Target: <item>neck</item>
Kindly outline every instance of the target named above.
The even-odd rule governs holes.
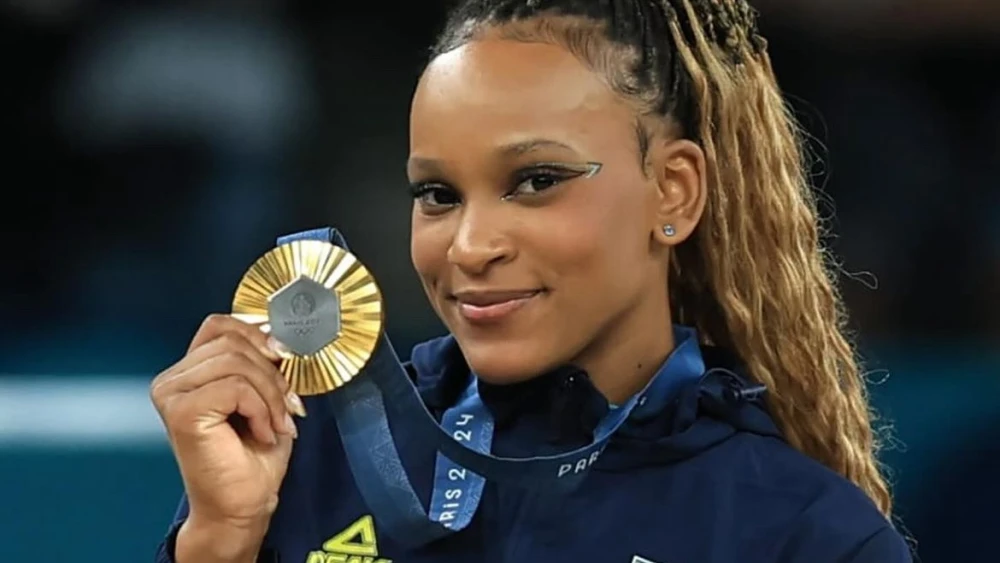
[[[675,347],[675,342],[669,306],[665,294],[663,304],[641,303],[608,325],[602,333],[575,363],[587,372],[593,384],[611,404],[622,404],[645,387],[661,367]]]

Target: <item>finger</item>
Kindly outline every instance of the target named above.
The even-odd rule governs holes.
[[[212,314],[205,319],[189,345],[188,353],[225,333],[232,332],[242,335],[252,344],[264,352],[266,356],[273,360],[277,360],[281,358],[268,347],[268,336],[261,331],[259,327],[243,322],[229,315],[219,314]]]
[[[174,433],[189,433],[198,437],[220,425],[232,425],[235,432],[243,437],[248,433],[253,440],[269,445],[277,444],[277,438],[271,424],[271,414],[267,404],[252,385],[243,376],[231,375],[208,383],[196,390],[178,399],[174,419],[179,427],[174,429]]]
[[[267,348],[263,351],[242,334],[234,332],[227,332],[189,354],[190,359],[182,360],[179,364],[202,361],[211,356],[220,354],[227,350],[237,349],[242,351],[259,365],[262,371],[273,373],[280,391],[284,394],[285,405],[288,410],[300,417],[306,417],[304,405],[300,397],[290,390],[290,385],[284,374],[276,366],[275,357],[285,352],[274,352],[281,347],[273,338],[269,339]],[[164,377],[165,381],[171,379],[173,375]]]
[[[267,404],[251,385],[237,384],[238,392],[236,408],[236,412],[246,420],[247,426],[252,437],[259,442],[269,445],[277,445],[277,434],[272,426],[272,421]]]
[[[273,373],[280,389],[284,392],[288,392],[288,383],[277,368],[274,361],[241,333],[229,331],[222,334],[190,352],[170,370],[157,378],[154,385],[167,385],[194,366],[202,363],[209,358],[224,354],[230,351],[237,351],[245,355],[258,366],[261,371]]]
[[[295,440],[298,438],[298,433],[296,432],[291,435],[279,435],[277,438],[277,445],[273,450],[279,463],[281,468],[287,468]]]
[[[249,431],[257,440],[270,445],[275,445],[286,436],[294,439],[298,437],[297,428],[290,414],[285,413],[282,429],[276,432],[272,425],[271,418],[266,411],[267,407],[263,400],[251,387],[246,399],[241,399],[237,408],[237,413],[246,419]],[[263,415],[256,409],[265,408]]]
[[[279,377],[276,373],[278,369],[270,364],[265,370],[239,350],[227,350],[175,375],[165,385],[159,394],[167,396],[193,392],[210,383],[235,375],[240,376],[250,384],[263,399],[270,412],[273,429],[283,433],[291,432],[284,419],[288,411],[286,404],[286,394],[279,385]],[[231,410],[226,415],[235,412]]]
[[[286,408],[293,413],[302,417],[306,416],[303,402],[295,393],[291,392],[288,381],[271,360],[263,355],[260,350],[242,335],[235,332],[227,332],[194,350],[169,369],[159,375],[151,382],[150,395],[158,410],[173,394],[190,391],[190,386],[198,382],[180,377],[189,375],[192,369],[210,358],[234,351],[241,352],[257,365],[262,372],[272,374],[279,389],[283,393]],[[227,374],[216,374],[222,376]]]

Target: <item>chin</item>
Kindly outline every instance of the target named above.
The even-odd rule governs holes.
[[[501,385],[512,384],[532,379],[552,369],[551,360],[546,354],[539,354],[540,350],[527,349],[523,344],[514,342],[494,343],[467,343],[459,342],[466,360],[471,370],[482,380],[492,384]]]

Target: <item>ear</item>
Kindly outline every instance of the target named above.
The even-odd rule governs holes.
[[[671,139],[657,143],[650,147],[650,163],[653,168],[657,188],[655,208],[653,212],[654,222],[653,239],[667,246],[674,246],[686,240],[694,231],[703,213],[707,197],[707,168],[704,150],[695,142],[685,139]]]

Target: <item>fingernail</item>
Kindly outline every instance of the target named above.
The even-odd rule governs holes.
[[[290,411],[300,417],[306,417],[307,414],[303,403],[300,397],[292,391],[286,394],[286,402]]]
[[[265,439],[265,443],[270,446],[277,445],[278,442],[277,437],[273,431],[269,431]]]
[[[267,342],[267,347],[271,350],[273,354],[277,355],[279,358],[288,359],[292,358],[294,355],[284,344],[272,336],[269,336]]]
[[[283,359],[268,346],[264,346],[259,348],[260,351],[268,360],[275,361]]]
[[[298,438],[298,433],[297,428],[294,421],[291,416],[291,415],[286,413],[285,422],[286,428],[289,434],[294,438]]]

